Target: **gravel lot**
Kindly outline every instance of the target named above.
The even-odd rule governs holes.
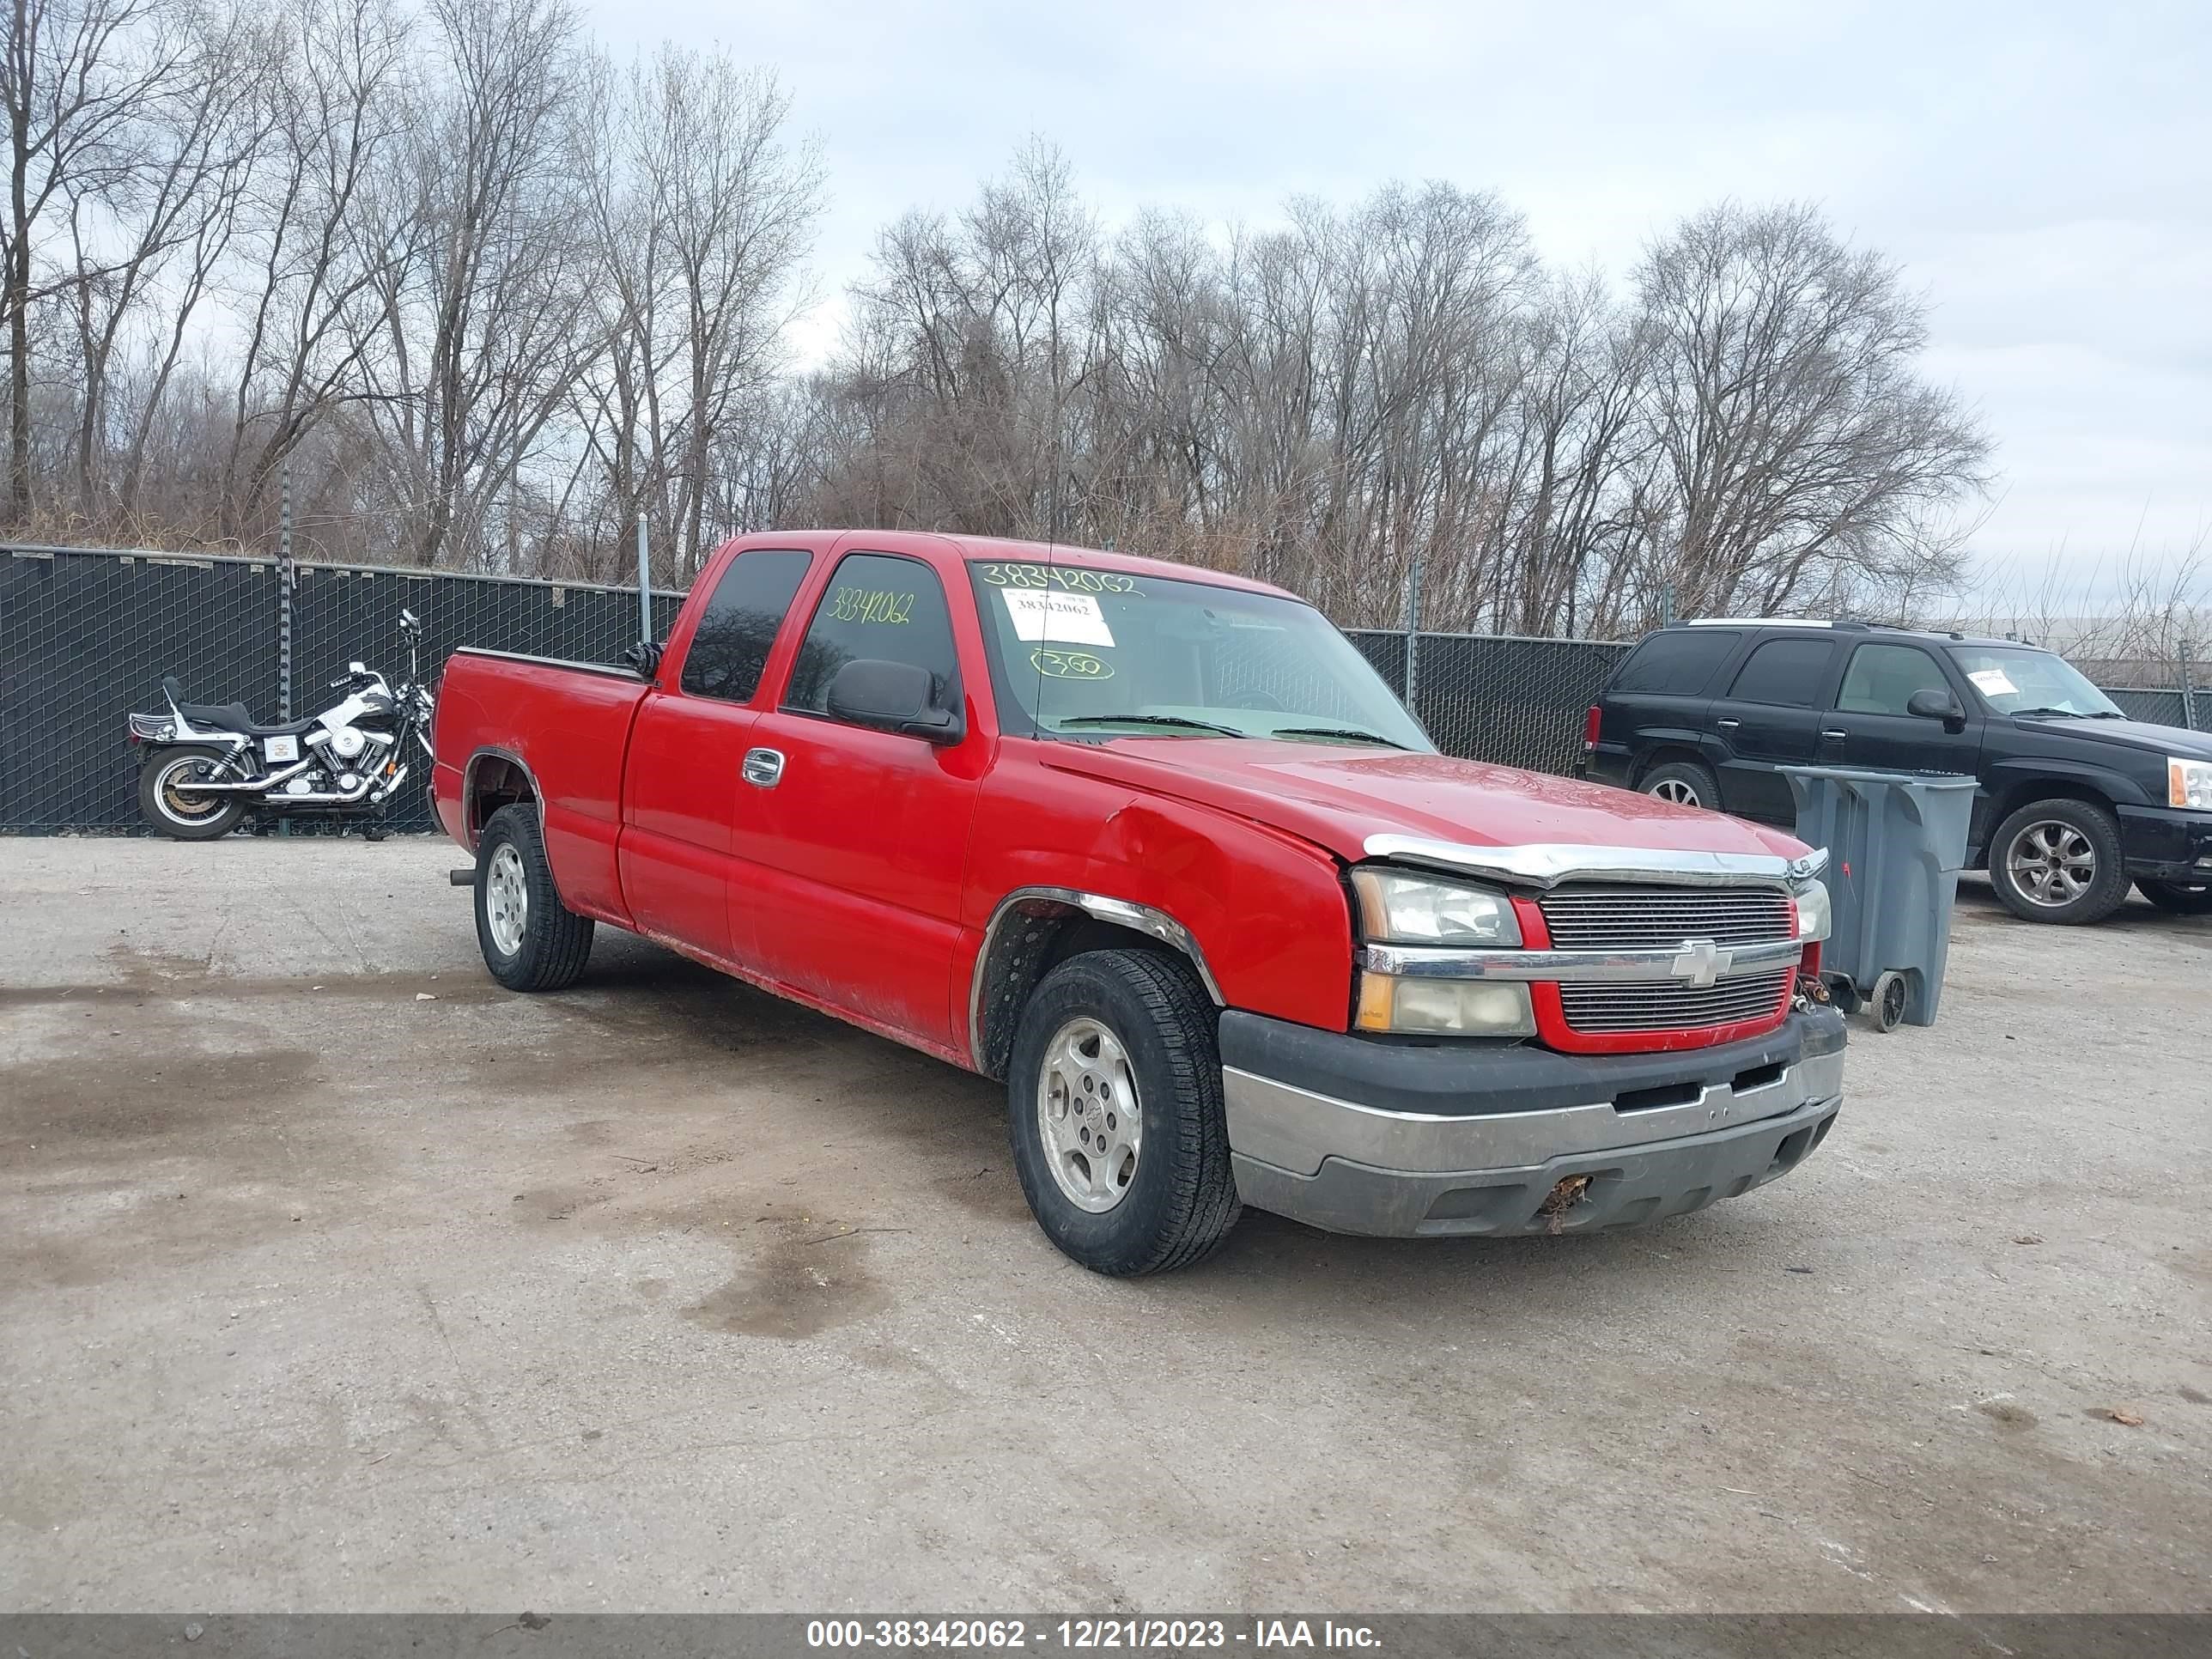
[[[0,1607],[9,1610],[789,1609],[2203,1610],[2212,1604],[2211,925],[2130,909],[2090,933],[2014,924],[1978,885],[1963,895],[1942,1024],[1854,1038],[1844,1117],[1794,1179],[1654,1231],[1583,1239],[1402,1243],[1339,1240],[1252,1215],[1220,1259],[1180,1278],[1109,1283],[1065,1263],[1030,1224],[1008,1166],[999,1092],[983,1082],[605,933],[583,986],[553,999],[509,996],[483,975],[445,842],[0,841]]]

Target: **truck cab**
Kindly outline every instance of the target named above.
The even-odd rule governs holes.
[[[746,536],[722,549],[702,574],[663,646],[629,670],[462,651],[449,664],[439,705],[433,796],[446,830],[471,851],[479,939],[491,973],[516,990],[558,990],[582,974],[594,924],[623,927],[754,984],[1006,1084],[1015,1169],[1042,1230],[1077,1261],[1113,1274],[1185,1266],[1218,1248],[1246,1203],[1340,1231],[1384,1234],[1568,1232],[1658,1218],[1743,1192],[1792,1169],[1828,1133],[1841,1103],[1842,1021],[1820,1004],[1814,969],[1827,915],[1818,856],[1781,832],[1592,785],[1442,757],[1348,641],[1307,604],[1265,583],[1124,555],[965,537],[831,531]]]

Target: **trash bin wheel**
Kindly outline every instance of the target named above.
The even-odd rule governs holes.
[[[1906,974],[1893,970],[1885,972],[1877,978],[1869,1001],[1870,1014],[1878,1030],[1885,1033],[1893,1030],[1902,1020],[1906,1011],[1910,988]]]

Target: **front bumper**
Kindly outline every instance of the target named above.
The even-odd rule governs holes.
[[[1595,1231],[1682,1214],[1787,1174],[1825,1138],[1840,1109],[1844,1022],[1831,1009],[1797,1012],[1768,1037],[1662,1055],[1577,1056],[1522,1047],[1468,1048],[1389,1044],[1230,1012],[1220,1025],[1227,1122],[1236,1176],[1243,1201],[1329,1231],[1388,1237]],[[1547,1206],[1561,1183],[1578,1176],[1589,1182]]]
[[[2166,807],[2123,805],[2118,808],[2126,870],[2130,876],[2179,881],[2212,881],[2212,813]]]

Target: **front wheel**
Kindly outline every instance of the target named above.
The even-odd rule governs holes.
[[[155,831],[173,838],[191,841],[213,840],[229,833],[246,814],[246,803],[240,795],[193,793],[191,784],[213,781],[219,775],[222,752],[210,748],[171,748],[155,751],[142,768],[137,794],[143,817]]]
[[[2029,803],[2006,817],[1993,837],[1988,866],[1994,892],[2005,907],[2026,921],[2065,925],[2087,925],[2103,921],[2123,903],[2129,884],[2118,823],[2109,811],[2085,800],[2061,798]]]
[[[1103,1274],[1126,1276],[1181,1268],[1201,1260],[1223,1243],[1241,1213],[1225,1132],[1215,1009],[1189,967],[1176,959],[1143,950],[1104,950],[1074,956],[1046,975],[1023,1012],[1009,1070],[1010,1133],[1017,1173],[1034,1217],[1054,1244],[1079,1264]]]
[[[562,903],[545,854],[539,826],[532,807],[516,804],[500,809],[487,823],[480,841],[474,890],[476,921],[482,955],[495,979],[511,990],[535,992],[564,989],[580,977],[588,959],[593,933],[592,921],[570,911]]]
[[[2139,878],[2135,884],[2144,898],[2154,906],[2170,914],[2185,915],[2212,915],[2212,883],[2189,883]]]

